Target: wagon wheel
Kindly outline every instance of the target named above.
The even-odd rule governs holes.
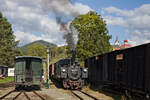
[[[121,95],[121,100],[130,100],[127,96],[123,95],[122,97]]]
[[[129,92],[126,90],[125,93],[121,98],[121,100],[134,100]]]

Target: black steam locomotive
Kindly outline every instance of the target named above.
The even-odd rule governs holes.
[[[85,83],[85,80],[88,76],[88,69],[86,68],[82,68],[78,62],[71,61],[73,60],[71,59],[62,59],[58,61],[54,64],[51,64],[50,67],[50,78],[52,78],[52,79],[57,81],[62,84],[64,88],[69,89],[77,89],[82,88]]]

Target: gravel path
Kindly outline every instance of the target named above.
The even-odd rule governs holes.
[[[36,92],[47,100],[80,100],[77,97],[72,94],[70,90],[65,90],[61,88],[56,88],[55,85],[51,85],[49,89],[41,88],[41,90],[37,91]],[[109,96],[102,93],[93,91],[87,88],[85,88],[81,90],[83,91],[91,95],[92,95],[100,100],[117,100],[119,99],[115,99]],[[12,90],[14,90],[14,86],[10,87],[0,87],[0,97],[1,97],[5,94]],[[40,98],[34,94],[34,93],[30,91],[29,93],[29,91],[25,93],[32,98],[30,99],[33,100],[40,100]],[[4,99],[5,100],[12,100],[12,98],[16,96],[19,92],[14,92]],[[26,100],[28,99],[24,96],[23,92],[17,99],[18,100]],[[79,93],[79,95],[83,95],[81,96],[86,100],[93,100],[88,98],[84,95]]]
[[[44,89],[43,87],[42,91],[38,91],[36,92],[42,95],[48,95],[50,99],[51,100],[79,100],[77,99],[71,95],[67,93],[61,92],[63,91],[59,91],[56,89]]]
[[[67,93],[62,92],[57,90],[58,89],[50,89],[52,88],[48,89],[42,88],[41,91],[35,91],[47,100],[76,100],[78,99],[74,99],[74,97]],[[1,87],[0,93],[0,97],[4,95],[10,91],[14,89],[14,87],[11,87],[3,89]],[[27,95],[31,97],[31,100],[39,100],[41,99],[32,92],[26,92]],[[12,93],[6,97],[5,98],[4,100],[12,100],[12,98],[16,96],[19,92],[14,92]],[[27,100],[23,93],[16,99],[19,100]]]

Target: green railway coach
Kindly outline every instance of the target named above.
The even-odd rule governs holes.
[[[14,79],[16,87],[16,89],[23,87],[33,86],[40,87],[41,82],[42,78],[42,59],[38,57],[28,56],[19,56],[15,58],[15,72]]]

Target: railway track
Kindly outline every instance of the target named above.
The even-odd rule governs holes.
[[[11,96],[11,98],[12,100],[17,100],[20,95],[23,94],[27,100],[33,100],[30,92],[30,95],[28,94],[28,92],[25,91],[19,91],[19,93],[16,93],[16,92],[18,92],[18,91],[13,90],[7,93],[1,97],[0,97],[0,100],[5,100],[5,99],[8,99],[6,97],[10,96],[11,94],[15,93],[15,95]],[[38,97],[38,100],[45,100],[44,97],[41,96],[41,95],[36,92],[36,91],[30,91],[33,93],[32,95],[35,95],[35,97]],[[22,97],[21,97],[22,98]],[[35,99],[34,100],[35,100]],[[37,99],[36,100],[37,100]]]
[[[80,100],[99,100],[101,100],[85,92],[81,91],[72,91],[70,92]],[[86,95],[86,99],[85,97]],[[84,96],[83,97],[83,95],[84,95]],[[90,99],[88,99],[88,98],[89,98]]]

